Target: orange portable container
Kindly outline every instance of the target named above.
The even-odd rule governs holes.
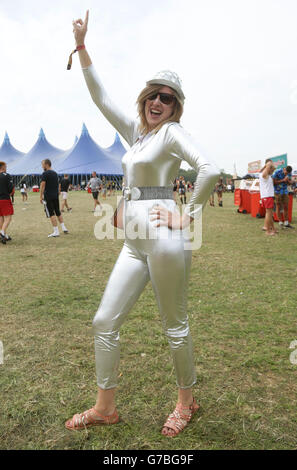
[[[251,213],[251,194],[249,190],[246,190],[244,196],[244,209],[245,209],[247,213]]]
[[[251,216],[254,217],[264,217],[265,215],[265,209],[262,205],[261,203],[260,190],[259,179],[255,179],[252,185],[250,190],[251,206]]]
[[[235,188],[234,195],[234,205],[240,206],[241,204],[241,191],[238,187],[236,190]]]
[[[261,216],[265,215],[265,210],[260,203],[260,193],[258,192],[254,192],[250,194],[251,200],[251,216],[253,217]]]
[[[239,202],[239,206],[237,211],[240,213],[246,213],[245,206],[245,198],[246,186],[246,182],[245,180],[241,180],[239,190],[238,200]]]

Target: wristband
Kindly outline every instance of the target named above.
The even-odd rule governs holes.
[[[77,48],[70,54],[67,66],[67,70],[70,70],[72,65],[72,55],[78,51],[84,49],[85,49],[85,45],[80,45],[75,47]]]

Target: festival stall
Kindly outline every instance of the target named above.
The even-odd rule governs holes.
[[[250,213],[252,217],[265,217],[265,208],[263,207],[260,195],[259,173],[262,166],[260,160],[248,163],[248,167],[249,173],[244,178],[240,180],[239,187],[236,188],[234,194],[234,205],[238,206],[238,212],[246,214]],[[276,168],[277,169],[287,167],[287,155],[285,154],[280,156],[271,158]],[[293,200],[293,194],[289,192],[288,221],[292,222]],[[276,207],[275,206],[273,216],[275,221],[279,222],[275,211]],[[284,214],[282,210],[282,219],[284,222]]]

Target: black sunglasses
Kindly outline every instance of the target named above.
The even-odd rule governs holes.
[[[147,98],[148,100],[153,101],[159,96],[160,98],[160,100],[163,104],[168,105],[172,104],[176,99],[176,98],[174,95],[166,93],[160,93],[158,92],[152,95]]]

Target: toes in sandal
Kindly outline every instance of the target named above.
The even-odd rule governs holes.
[[[119,421],[119,417],[116,408],[112,415],[108,416],[104,416],[97,412],[94,407],[79,414],[76,414],[70,419],[65,422],[65,427],[70,430],[82,430],[92,426],[102,425],[115,424]]]
[[[189,406],[184,406],[180,403],[177,404],[175,410],[169,416],[163,427],[162,431],[162,435],[170,437],[173,437],[180,433],[187,425],[190,421],[193,416],[198,410],[200,407],[193,398],[193,403]]]

